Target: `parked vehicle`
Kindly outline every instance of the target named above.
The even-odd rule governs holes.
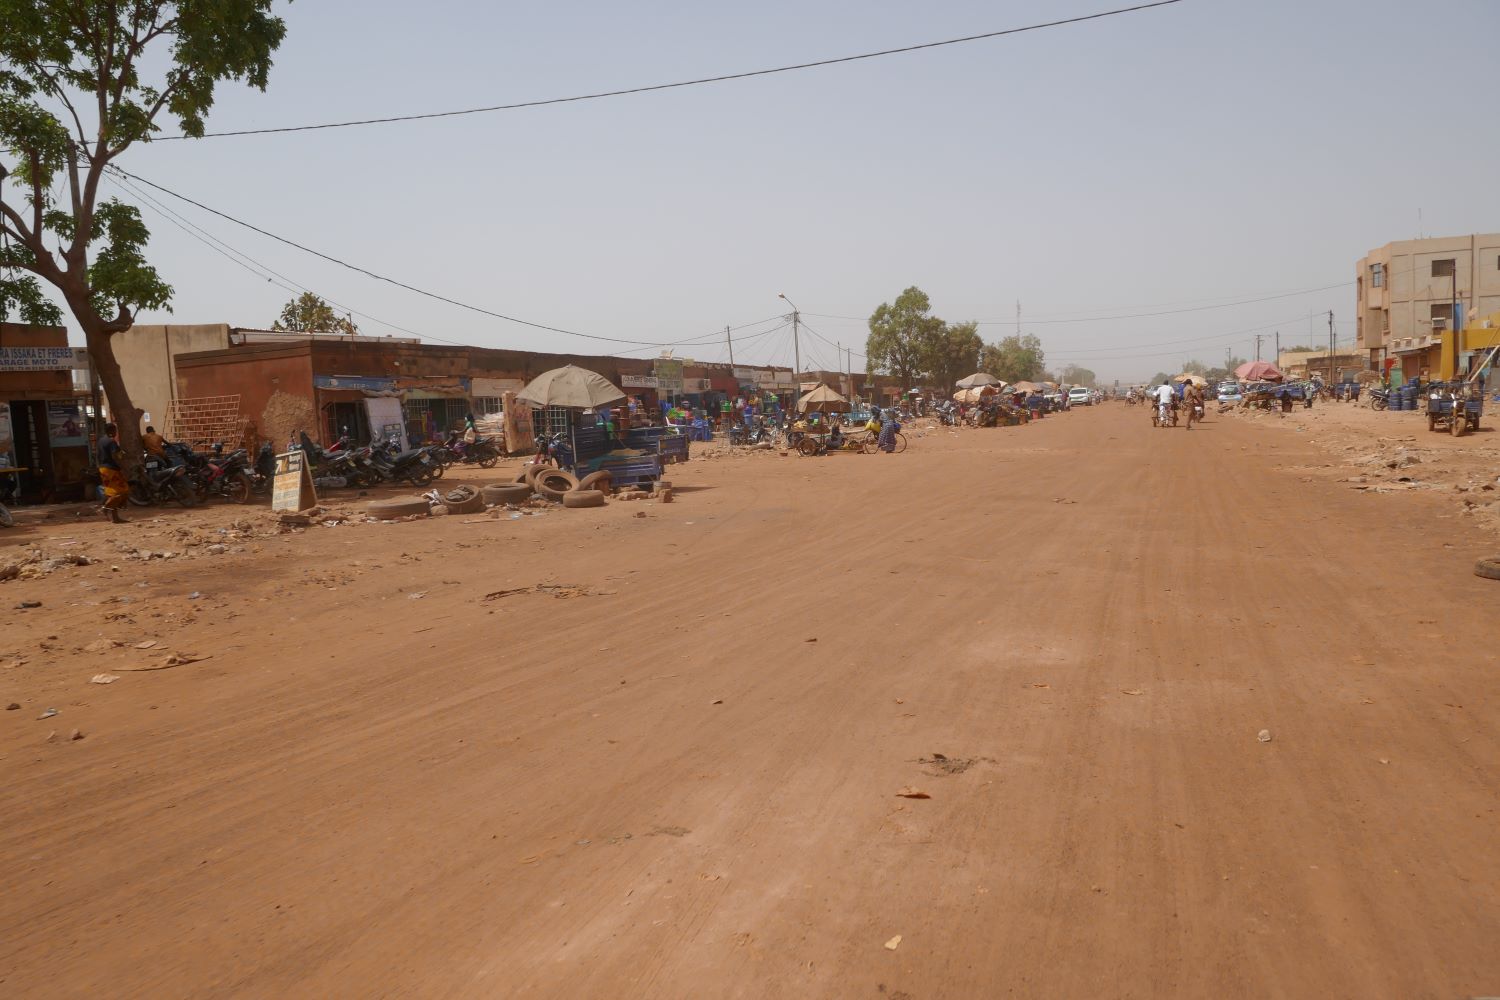
[[[206,502],[210,496],[217,496],[242,504],[247,502],[253,490],[253,483],[248,471],[248,453],[242,448],[225,455],[222,443],[215,443],[212,456],[199,455],[181,445],[169,445],[168,448],[178,449],[199,502]]]
[[[444,442],[435,449],[433,456],[442,466],[456,462],[477,465],[482,468],[490,468],[497,464],[502,455],[500,449],[492,438],[480,436],[473,442],[464,442],[461,432],[453,431]]]
[[[1087,387],[1075,386],[1068,391],[1068,399],[1069,405],[1079,405],[1092,406],[1094,401],[1093,393]]]
[[[1218,403],[1238,404],[1244,401],[1240,383],[1236,381],[1225,381],[1218,385],[1216,392]]]
[[[171,464],[166,458],[148,454],[139,466],[133,470],[128,481],[129,492],[128,497],[129,502],[138,506],[147,506],[175,501],[184,507],[192,507],[196,501],[196,494],[189,478],[186,466]]]
[[[1371,408],[1378,411],[1387,409],[1389,402],[1389,389],[1383,386],[1372,386],[1369,392],[1369,404]]]
[[[398,451],[395,440],[373,444],[370,448],[369,461],[384,479],[396,482],[407,482],[417,486],[425,486],[435,478],[439,467],[435,459],[431,456],[429,448],[423,447]]]

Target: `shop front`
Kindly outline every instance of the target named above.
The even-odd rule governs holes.
[[[88,371],[87,351],[68,347],[65,328],[0,323],[0,467],[10,471],[0,474],[0,491],[9,503],[46,503],[84,500],[89,492],[85,474],[93,464],[94,429],[90,425],[90,393],[74,388],[73,371]]]

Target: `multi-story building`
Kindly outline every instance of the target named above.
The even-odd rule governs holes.
[[[1500,233],[1395,241],[1371,251],[1356,263],[1357,349],[1367,353],[1373,367],[1388,368],[1398,364],[1408,378],[1420,374],[1423,369],[1438,371],[1443,333],[1475,317],[1488,315],[1500,308]]]

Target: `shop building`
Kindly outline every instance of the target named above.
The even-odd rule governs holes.
[[[69,348],[66,328],[0,322],[0,467],[17,471],[0,474],[0,488],[9,502],[47,503],[85,500],[90,490],[85,473],[92,465],[97,431],[90,416],[94,412],[87,352],[80,348]]]

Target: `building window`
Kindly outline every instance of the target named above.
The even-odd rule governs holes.
[[[1372,287],[1376,288],[1380,288],[1384,286],[1384,265],[1380,263],[1370,265]]]
[[[1456,260],[1451,258],[1449,259],[1436,259],[1431,262],[1431,277],[1451,277],[1455,276],[1456,270]]]
[[[478,417],[503,412],[503,398],[494,396],[473,396],[474,412]]]

